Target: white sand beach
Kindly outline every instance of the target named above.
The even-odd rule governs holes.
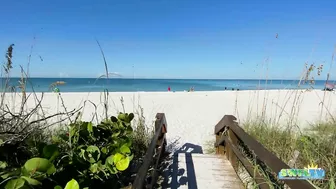
[[[265,112],[265,116],[274,120],[279,119],[281,123],[286,123],[288,119],[293,118],[289,115],[297,114],[297,123],[302,128],[309,124],[320,120],[320,115],[324,93],[325,95],[323,115],[322,119],[326,120],[329,114],[335,115],[336,106],[336,95],[331,92],[326,92],[315,90],[308,91],[290,90],[272,90],[268,91],[227,91],[185,92],[115,92],[109,93],[109,110],[108,112],[109,116],[114,115],[123,110],[120,100],[123,96],[125,112],[135,112],[139,111],[139,107],[143,108],[144,116],[148,127],[153,127],[153,123],[156,113],[165,113],[168,126],[168,132],[167,136],[169,143],[178,139],[178,146],[182,145],[187,142],[203,146],[214,138],[213,133],[215,124],[225,115],[228,114],[235,115],[241,123]],[[104,116],[103,109],[104,93],[61,93],[64,104],[68,111],[79,108],[86,104],[83,110],[83,120],[91,120],[96,111],[100,121]],[[45,93],[42,101],[42,105],[46,115],[64,111],[61,100],[59,100],[56,93]],[[20,94],[7,94],[6,100],[9,107],[18,106],[21,99]],[[33,94],[30,94],[27,104],[28,109],[34,107],[37,101]],[[40,99],[42,94],[37,92],[36,96]],[[97,111],[94,107],[90,102],[97,104]],[[266,104],[265,108],[262,104]]]

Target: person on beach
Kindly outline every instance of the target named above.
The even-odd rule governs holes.
[[[335,85],[330,83],[326,83],[324,90],[327,91],[333,91],[335,86]]]
[[[168,86],[168,92],[172,91],[171,90],[170,86]]]

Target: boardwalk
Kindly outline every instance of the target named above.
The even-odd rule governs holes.
[[[205,189],[209,188],[228,189],[239,189],[243,188],[242,183],[236,174],[232,166],[228,160],[223,156],[212,155],[193,153],[176,153],[173,157],[173,162],[170,168],[169,174],[166,177],[169,184],[167,185],[162,185],[162,188],[169,188],[173,189],[177,188],[186,189]]]
[[[161,158],[161,154],[165,154],[167,146],[166,136],[167,130],[167,124],[165,116],[162,112],[156,115],[155,128],[156,132],[147,151],[141,166],[132,185],[132,189],[143,189],[146,184],[146,188],[168,188],[175,189],[179,188],[198,189],[216,188],[231,189],[237,189],[244,188],[234,169],[238,170],[237,166],[231,167],[239,162],[243,165],[248,173],[253,179],[259,188],[264,189],[288,187],[295,188],[315,189],[313,185],[305,180],[285,180],[278,182],[274,174],[278,174],[281,169],[290,169],[290,167],[243,130],[238,124],[235,117],[231,115],[225,115],[218,123],[215,127],[214,132],[216,139],[215,145],[217,155],[204,154],[201,146],[190,143],[186,143],[178,149],[174,147],[174,143],[171,143],[174,154],[165,158]],[[270,174],[261,169],[256,171],[253,167],[256,167],[238,147],[240,145],[238,141],[244,144],[244,148],[248,148],[247,152],[253,152],[262,163],[257,165],[262,166],[267,165],[271,172]],[[164,168],[161,179],[157,180],[158,165],[161,162]],[[145,182],[151,163],[153,166],[150,176],[151,180]]]

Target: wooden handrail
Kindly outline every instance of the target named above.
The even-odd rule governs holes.
[[[231,163],[234,169],[237,171],[238,165],[238,161],[240,161],[246,169],[247,171],[259,186],[260,188],[264,189],[270,188],[265,179],[259,172],[254,171],[253,165],[238,148],[238,140],[246,146],[249,151],[254,153],[258,160],[259,160],[270,168],[272,172],[276,175],[280,172],[281,169],[290,169],[290,167],[276,156],[268,150],[240,127],[236,121],[236,117],[229,115],[225,115],[218,123],[215,127],[214,132],[216,136],[216,140],[215,145],[217,154],[226,154],[226,156]],[[316,188],[308,182],[304,180],[283,180],[283,182],[291,188],[298,188],[313,189]]]
[[[166,140],[165,135],[167,132],[167,125],[165,115],[164,113],[157,113],[156,115],[155,128],[155,133],[148,148],[144,158],[143,164],[142,164],[132,185],[132,189],[142,189],[144,188],[145,180],[147,176],[148,170],[153,162],[152,163],[153,158],[157,160],[154,162],[154,167],[153,171],[151,175],[152,180],[150,184],[147,188],[153,188],[156,182],[157,172],[156,170],[160,160],[161,155],[165,152],[165,148],[167,143]]]

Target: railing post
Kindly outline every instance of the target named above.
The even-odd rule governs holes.
[[[132,186],[132,189],[143,189],[145,183],[147,188],[153,188],[156,183],[157,179],[157,168],[160,162],[161,155],[164,153],[166,145],[166,140],[165,135],[167,132],[167,125],[164,113],[157,113],[156,117],[155,126],[155,133],[147,150],[142,164],[138,171],[138,172]],[[145,179],[146,180],[149,168],[154,164],[153,169],[151,175],[151,182],[146,184],[146,183]],[[155,160],[154,162],[152,161]]]
[[[218,132],[220,133],[216,134],[216,139],[215,143],[216,147],[216,154],[220,154],[224,155],[225,153],[225,148],[223,144],[218,145],[219,140],[221,139],[222,133],[223,132]]]
[[[156,116],[155,128],[155,132],[157,132],[160,128],[161,130],[161,132],[158,139],[156,149],[159,150],[159,149],[157,148],[161,146],[162,150],[161,148],[161,154],[164,154],[166,145],[166,140],[165,135],[167,132],[167,125],[164,114],[162,113],[158,113]],[[162,147],[161,144],[162,144],[163,144]],[[162,141],[163,140],[165,141]]]
[[[238,169],[238,161],[237,157],[234,153],[233,150],[228,146],[230,145],[226,145],[225,148],[226,152],[226,156],[228,160],[229,160],[235,171],[239,170]],[[229,140],[230,140],[232,144],[236,147],[238,146],[238,141],[237,137],[233,131],[229,128],[227,131]]]
[[[224,155],[225,153],[225,148],[223,142],[221,145],[220,142],[221,138],[225,128],[224,117],[216,124],[216,125],[214,129],[214,133],[216,136],[216,140],[214,145],[215,145],[216,150],[216,154],[220,154]]]

